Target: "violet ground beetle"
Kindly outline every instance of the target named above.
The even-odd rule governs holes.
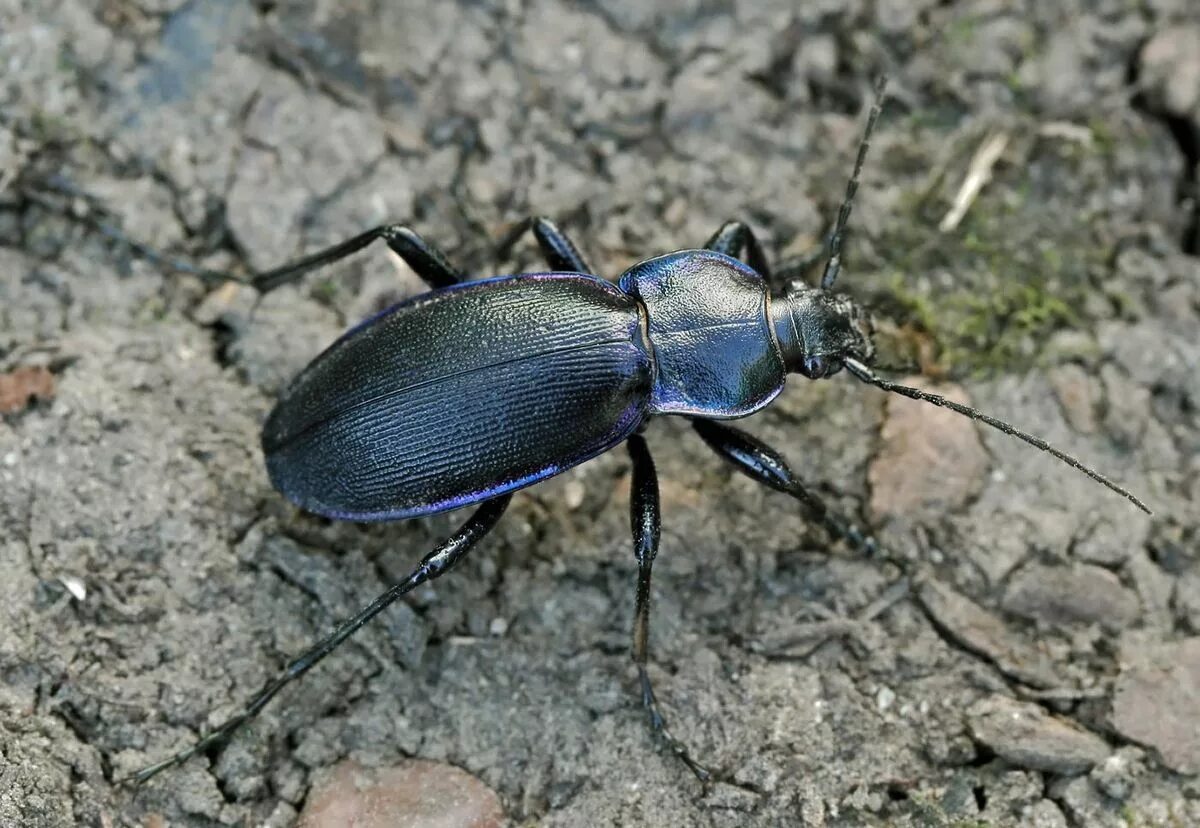
[[[625,272],[616,285],[596,277],[574,244],[546,218],[522,221],[507,243],[531,231],[553,272],[503,276],[472,281],[408,227],[388,224],[255,278],[251,284],[264,293],[383,239],[433,290],[385,310],[342,335],[291,382],[264,424],[262,444],[271,481],[285,496],[307,511],[341,520],[397,521],[479,503],[477,510],[408,575],[284,668],[243,709],[190,747],[129,777],[138,783],[226,739],[276,695],[402,595],[451,569],[496,525],[514,493],[626,442],[632,461],[631,518],[638,570],[632,651],[651,728],[702,781],[711,776],[666,727],[646,670],[651,572],[661,533],[656,471],[641,429],[651,417],[668,414],[687,416],[703,441],[746,475],[796,499],[835,536],[870,552],[874,541],[829,511],[771,447],[721,421],[756,413],[779,394],[789,371],[820,380],[843,369],[864,383],[953,410],[1048,452],[1149,512],[1145,504],[1123,488],[1042,440],[964,405],[878,377],[870,367],[874,353],[869,317],[853,300],[830,291],[839,275],[842,240],[885,89],[881,79],[833,231],[820,288],[792,281],[781,294],[768,292],[769,264],[751,229],[740,220],[724,224],[701,250],[685,250],[642,261]]]

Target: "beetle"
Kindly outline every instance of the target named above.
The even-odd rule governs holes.
[[[494,528],[515,492],[626,443],[632,461],[631,520],[637,575],[632,651],[651,728],[702,781],[711,775],[667,729],[647,673],[651,574],[660,536],[659,494],[654,463],[641,430],[654,416],[686,416],[705,443],[749,477],[798,499],[834,536],[870,553],[875,541],[833,513],[798,479],[779,452],[723,421],[748,416],[768,405],[781,391],[788,372],[819,380],[844,370],[865,383],[964,414],[1050,453],[1149,512],[1139,498],[1046,442],[967,406],[884,379],[870,368],[875,352],[869,315],[851,298],[831,291],[840,271],[842,241],[884,91],[881,79],[829,242],[829,256],[818,288],[794,280],[778,294],[767,288],[771,270],[759,242],[745,222],[727,221],[702,248],[678,251],[636,263],[614,284],[596,276],[574,243],[548,219],[536,216],[518,224],[509,241],[531,232],[552,270],[471,281],[407,225],[384,225],[253,279],[262,294],[383,240],[432,290],[386,309],[345,333],[307,366],[284,390],[262,429],[262,446],[271,483],[293,503],[320,516],[355,521],[403,520],[475,504],[476,510],[408,575],[284,668],[242,710],[185,750],[129,777],[139,783],[227,738],[274,697],[399,597],[448,571]]]

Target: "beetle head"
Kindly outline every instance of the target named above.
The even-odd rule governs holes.
[[[783,295],[772,299],[773,326],[788,370],[815,379],[831,376],[841,370],[844,359],[851,358],[868,365],[874,359],[873,327],[866,311],[846,295],[806,286],[802,283],[793,283]]]

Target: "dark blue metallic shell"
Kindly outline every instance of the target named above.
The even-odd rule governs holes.
[[[394,307],[347,333],[310,364],[285,390],[263,429],[263,446],[270,478],[277,488],[303,509],[330,517],[357,520],[400,519],[460,507],[526,486],[587,460],[624,440],[646,418],[653,370],[637,302],[603,280],[579,274],[550,273],[505,277],[468,283],[428,293]]]
[[[746,416],[768,404],[782,389],[787,371],[767,313],[767,287],[759,274],[736,259],[713,251],[686,250],[650,259],[631,267],[619,281],[622,291],[639,298],[647,310],[649,335],[658,372],[650,406],[653,413],[684,414],[716,419]]]

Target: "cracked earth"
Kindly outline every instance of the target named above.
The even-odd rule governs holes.
[[[331,810],[328,784],[356,766],[392,780],[410,758],[453,766],[515,825],[894,825],[1179,826],[1200,824],[1200,272],[1196,167],[1200,156],[1200,18],[1190,2],[1110,3],[599,3],[559,0],[460,3],[0,0],[0,826],[285,825]],[[922,384],[1033,431],[1125,484],[1155,509],[1151,518],[1055,460],[973,423],[837,377],[817,383],[794,377],[779,401],[744,426],[786,454],[808,483],[881,542],[875,559],[834,544],[785,497],[734,474],[679,421],[657,420],[647,431],[662,486],[663,540],[654,575],[651,673],[674,732],[720,776],[707,790],[648,736],[627,651],[636,577],[628,526],[629,461],[619,450],[518,495],[494,534],[452,574],[415,592],[288,690],[230,742],[132,791],[113,781],[188,744],[258,689],[290,657],[409,570],[461,515],[366,527],[299,514],[268,485],[257,433],[279,387],[346,327],[422,286],[378,248],[261,298],[187,269],[247,274],[390,220],[407,221],[473,274],[539,267],[528,243],[498,261],[494,244],[527,213],[553,216],[609,279],[640,258],[701,243],[728,217],[748,219],[774,259],[818,246],[839,204],[877,74],[891,76],[890,99],[864,170],[840,287],[878,311],[888,364]],[[940,230],[987,143],[1003,146],[955,226]]]

